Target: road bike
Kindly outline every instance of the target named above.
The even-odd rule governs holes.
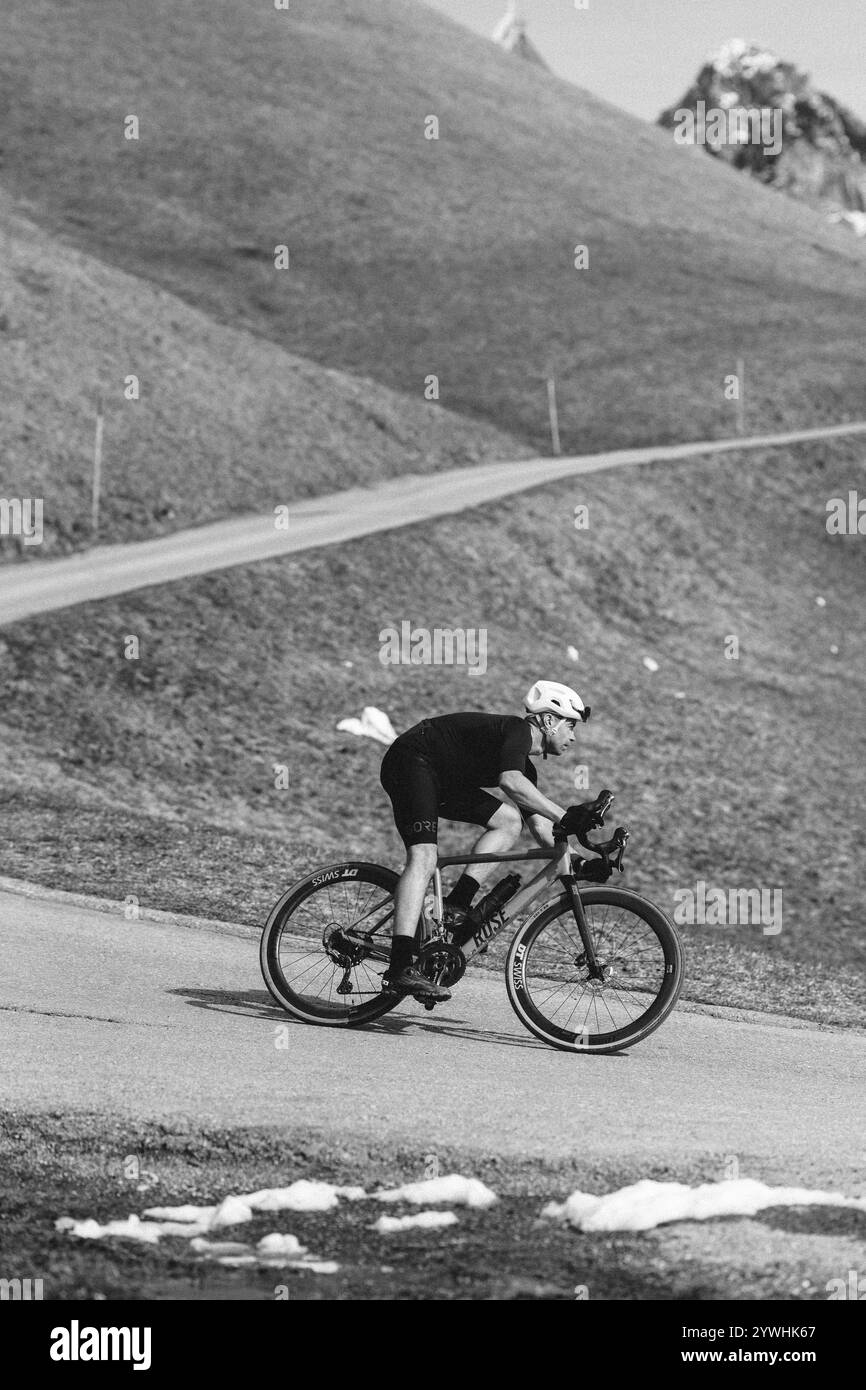
[[[568,837],[557,833],[553,847],[486,855],[440,855],[417,930],[418,969],[428,978],[451,989],[462,978],[468,963],[535,904],[535,910],[518,927],[506,956],[505,981],[510,1004],[527,1030],[554,1047],[578,1052],[611,1053],[643,1040],[667,1018],[677,1002],[684,978],[684,951],[675,926],[659,908],[632,891],[604,886],[599,880],[622,868],[629,830],[621,825],[607,841],[592,841],[586,833],[576,837],[599,857],[588,861],[569,849]],[[403,1002],[399,996],[382,991],[382,978],[389,960],[397,872],[366,861],[345,861],[318,868],[288,889],[274,906],[263,931],[260,958],[263,977],[272,997],[295,1018],[317,1025],[351,1027],[370,1023]],[[508,898],[462,947],[443,923],[442,869],[473,862],[515,864],[545,861],[538,872]],[[604,790],[592,805],[599,826],[614,796]]]

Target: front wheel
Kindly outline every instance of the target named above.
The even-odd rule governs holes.
[[[661,1024],[675,1006],[684,978],[684,952],[676,928],[657,907],[628,890],[599,887],[580,894],[601,978],[592,977],[577,922],[566,893],[531,917],[514,937],[506,960],[506,981],[510,1004],[526,1027],[544,1041],[563,1050],[612,1053],[645,1038]]]
[[[358,860],[322,867],[288,889],[274,906],[263,932],[260,951],[261,970],[270,994],[289,1013],[306,1022],[329,1026],[350,1026],[369,1022],[385,1014],[399,1002],[397,996],[382,993],[382,976],[388,965],[393,921],[393,891],[399,875],[384,867]]]

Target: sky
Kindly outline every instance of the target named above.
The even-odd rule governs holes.
[[[663,108],[679,100],[694,79],[705,57],[733,37],[756,42],[810,73],[815,84],[866,120],[866,0],[588,0],[588,9],[578,10],[574,0],[520,0],[528,35],[553,72],[634,114],[653,122]],[[488,37],[507,10],[507,0],[422,0],[425,4]]]

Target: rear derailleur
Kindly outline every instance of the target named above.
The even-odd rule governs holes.
[[[322,940],[324,948],[330,960],[344,970],[343,976],[336,988],[337,995],[351,994],[354,988],[351,981],[351,969],[360,963],[366,954],[362,946],[348,939],[346,934],[337,924],[331,923],[324,928]]]

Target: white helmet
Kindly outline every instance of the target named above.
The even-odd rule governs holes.
[[[583,704],[582,700],[573,689],[557,682],[542,680],[535,683],[528,692],[524,701],[526,711],[530,714],[552,713],[562,718],[587,722],[590,716],[591,709]]]

